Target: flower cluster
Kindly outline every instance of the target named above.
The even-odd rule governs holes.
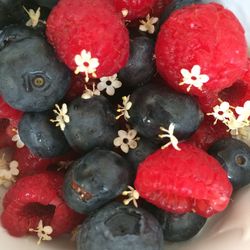
[[[149,13],[146,17],[146,20],[140,20],[141,25],[139,26],[139,30],[145,32],[149,33],[150,34],[154,34],[155,30],[155,26],[154,26],[159,20],[159,18],[157,17],[150,17]]]
[[[122,97],[123,105],[118,105],[118,107],[117,111],[119,114],[116,118],[117,120],[121,117],[123,116],[126,121],[130,118],[130,116],[128,112],[131,108],[132,106],[132,102],[130,100],[130,96],[124,96]]]
[[[58,125],[63,132],[66,126],[67,125],[65,124],[70,122],[70,118],[67,113],[68,113],[68,109],[66,104],[65,103],[61,106],[63,107],[61,109],[57,103],[55,106],[57,108],[52,111],[57,115],[56,118],[57,119],[51,119],[49,120],[53,123],[56,123],[56,127],[58,127]]]
[[[97,89],[96,88],[95,84],[92,85],[92,90],[87,87],[89,86],[85,85],[85,88],[81,97],[81,98],[86,100],[89,99],[90,99],[95,96],[99,96],[101,94],[99,90]]]
[[[140,197],[139,192],[132,187],[130,186],[128,186],[129,191],[128,189],[128,191],[125,191],[121,194],[124,196],[128,196],[128,198],[123,200],[124,205],[128,205],[131,202],[133,202],[133,205],[137,208],[138,208],[138,204],[137,201]]]
[[[229,102],[224,102],[220,100],[220,104],[215,106],[212,113],[209,113],[206,115],[210,115],[214,116],[215,120],[214,124],[216,124],[218,120],[225,124],[228,127],[229,131],[234,131],[233,133],[237,135],[240,128],[248,127],[250,124],[250,101],[246,101],[243,106],[243,107],[238,106],[236,107],[230,106]]]
[[[15,177],[19,174],[18,165],[19,165],[17,161],[10,161],[7,156],[3,153],[0,159],[0,186],[8,187],[15,181]]]

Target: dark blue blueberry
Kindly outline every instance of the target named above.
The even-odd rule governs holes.
[[[80,213],[89,213],[109,202],[121,194],[127,187],[130,183],[131,179],[131,169],[127,161],[121,156],[114,152],[106,150],[95,149],[74,163],[68,173],[67,173],[64,185],[64,199],[71,208]]]
[[[52,8],[57,4],[58,0],[35,0],[39,6],[43,6],[51,9]]]
[[[142,87],[136,90],[132,93],[131,98],[132,106],[129,112],[130,117],[129,121],[138,132],[145,137],[150,139],[159,140],[158,135],[164,133],[159,129],[163,126],[167,130],[172,122],[175,125],[174,134],[178,139],[187,139],[196,131],[203,118],[203,115],[195,99],[190,96],[172,91],[163,85],[151,84]]]
[[[135,37],[130,40],[130,56],[126,66],[119,72],[118,76],[121,81],[125,87],[136,88],[144,85],[148,83],[152,78],[155,72],[154,46],[154,40],[150,38],[146,37]]]
[[[197,234],[198,234],[205,224],[207,219],[198,215],[194,213],[178,214],[171,214],[157,208],[156,208],[153,213],[152,209],[150,210],[154,216],[158,219],[159,222],[162,227],[164,235],[164,240],[169,241],[176,242],[185,241],[192,238],[193,237]]]
[[[101,209],[95,214],[86,220],[81,227],[77,237],[77,250],[98,250],[102,249],[109,250],[164,250],[164,245],[163,234],[160,226],[156,219],[150,214],[144,210],[114,202]]]
[[[144,161],[146,158],[148,156],[155,152],[159,147],[156,143],[154,143],[147,139],[142,137],[140,137],[140,140],[136,143],[138,143],[136,148],[134,149],[130,149],[127,155],[127,159],[131,162],[134,169],[137,169],[140,163]]]
[[[0,28],[2,28],[7,25],[20,22],[24,17],[24,14],[22,6],[22,1],[20,0],[0,0]]]
[[[0,35],[0,89],[2,96],[7,103],[16,109],[28,112],[39,112],[47,110],[53,107],[57,102],[63,98],[69,88],[70,80],[70,71],[61,63],[57,59],[53,50],[48,44],[45,39],[34,30],[21,26],[12,25],[12,26],[5,27]]]
[[[233,186],[234,190],[236,190],[250,183],[250,147],[242,141],[236,139],[230,138],[222,139],[216,142],[209,148],[208,152],[219,161],[222,166],[226,171],[229,179]]]
[[[160,23],[162,24],[166,21],[171,14],[173,12],[185,6],[193,4],[197,4],[202,3],[202,0],[172,0],[170,4],[167,5],[162,15],[161,14]]]
[[[85,152],[91,150],[96,147],[112,148],[114,139],[117,135],[117,122],[115,118],[115,114],[113,109],[110,103],[105,97],[101,96],[97,96],[86,100],[79,97],[71,102],[68,108],[68,113],[70,117],[70,123],[68,123],[64,131],[66,137],[71,147],[78,151],[82,151]]]
[[[52,115],[48,112],[41,113],[25,113],[22,118],[19,124],[18,129],[20,137],[24,144],[30,149],[32,153],[43,158],[48,158],[63,155],[67,152],[70,148],[66,140],[64,135],[60,129],[50,122]]]

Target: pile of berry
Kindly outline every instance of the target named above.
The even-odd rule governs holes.
[[[38,243],[77,230],[77,250],[121,249],[148,250],[163,250],[164,241],[181,241],[189,239],[198,233],[205,223],[207,218],[224,210],[230,202],[232,192],[250,183],[250,150],[249,146],[250,106],[250,66],[247,54],[247,44],[242,26],[232,12],[215,3],[205,4],[198,0],[81,0],[37,1],[0,0],[0,151],[0,185],[8,189],[3,200],[2,225],[11,235],[20,237],[29,234],[38,234]]]

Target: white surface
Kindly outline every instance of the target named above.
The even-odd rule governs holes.
[[[167,247],[168,250],[246,250],[250,250],[250,186],[241,191],[234,197],[231,205],[227,211],[209,221],[209,222],[202,232],[196,237],[193,240],[177,244],[173,244]],[[54,240],[50,242],[44,242],[39,246],[36,245],[37,238],[32,237],[18,238],[14,238],[8,235],[3,228],[0,227],[0,249],[3,250],[74,250],[75,248],[69,240],[67,239]],[[216,0],[215,2],[223,3],[224,6],[232,10],[240,20],[245,29],[248,42],[250,46],[250,0]],[[206,1],[211,2],[211,0],[203,0]],[[101,245],[99,250],[102,250]],[[2,198],[1,191],[0,194]]]

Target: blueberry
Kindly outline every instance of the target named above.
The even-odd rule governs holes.
[[[162,16],[161,14],[160,23],[162,24],[166,21],[171,14],[173,12],[185,6],[193,4],[197,4],[202,3],[202,0],[172,0],[170,4],[168,4],[163,12]]]
[[[43,6],[51,9],[52,8],[57,4],[58,0],[35,0],[39,6]]]
[[[113,145],[113,141],[117,134],[117,124],[114,111],[111,105],[107,99],[103,96],[96,96],[87,100],[80,98],[80,97],[74,100],[69,104],[68,111],[71,121],[67,125],[64,131],[66,137],[70,145],[76,150],[85,152],[91,150],[96,147],[112,148]]]
[[[55,103],[62,99],[68,90],[70,82],[70,71],[61,63],[57,59],[53,50],[48,44],[45,39],[32,29],[20,26],[12,25],[12,26],[5,27],[0,35],[0,90],[3,98],[8,104],[16,109],[27,112],[39,112],[47,110],[53,107]]]
[[[168,129],[171,123],[175,125],[174,134],[178,139],[187,139],[195,132],[203,118],[203,115],[195,99],[190,96],[172,91],[163,85],[151,84],[142,87],[136,90],[132,93],[131,98],[132,106],[129,112],[130,117],[129,121],[138,132],[143,136],[147,138],[157,140],[159,139],[158,135],[162,133],[160,127]]]
[[[129,150],[128,155],[127,153],[127,158],[132,164],[135,170],[139,165],[139,164],[145,160],[147,156],[151,155],[152,153],[156,151],[159,147],[158,145],[145,138],[141,137],[140,138],[140,139],[136,148],[134,149]]]
[[[2,28],[7,25],[20,22],[24,17],[24,14],[22,6],[22,2],[19,0],[0,0],[0,28]]]
[[[163,234],[160,226],[156,219],[151,214],[140,208],[138,209],[134,207],[126,206],[116,202],[114,202],[101,209],[95,214],[83,223],[77,236],[77,250],[101,250],[99,249],[108,250],[164,250],[164,245]]]
[[[167,241],[177,242],[189,240],[197,234],[198,234],[205,224],[207,219],[198,215],[194,213],[178,214],[171,214],[157,208],[156,208],[152,214],[157,218],[159,222],[162,227],[164,235],[164,239]]]
[[[102,206],[121,194],[127,187],[130,183],[131,179],[131,170],[127,161],[122,157],[116,153],[108,150],[95,149],[74,163],[68,173],[67,173],[64,185],[64,199],[71,208],[80,213],[89,213]]]
[[[25,113],[22,118],[19,124],[18,129],[20,137],[24,144],[30,149],[32,153],[43,158],[48,158],[63,155],[67,152],[70,148],[61,130],[52,123],[51,124],[50,120],[52,116],[49,112],[44,112],[40,113]]]
[[[234,190],[236,190],[250,183],[250,147],[242,141],[236,139],[230,138],[227,138],[216,141],[209,149],[208,152],[210,154],[218,160],[222,166],[226,170],[229,179],[233,186]]]
[[[124,86],[131,88],[136,88],[144,85],[148,83],[152,78],[155,72],[155,61],[153,57],[154,55],[154,40],[150,38],[146,37],[137,37],[130,40],[130,57],[128,61],[126,66],[120,71],[118,75],[119,79],[123,82]]]

